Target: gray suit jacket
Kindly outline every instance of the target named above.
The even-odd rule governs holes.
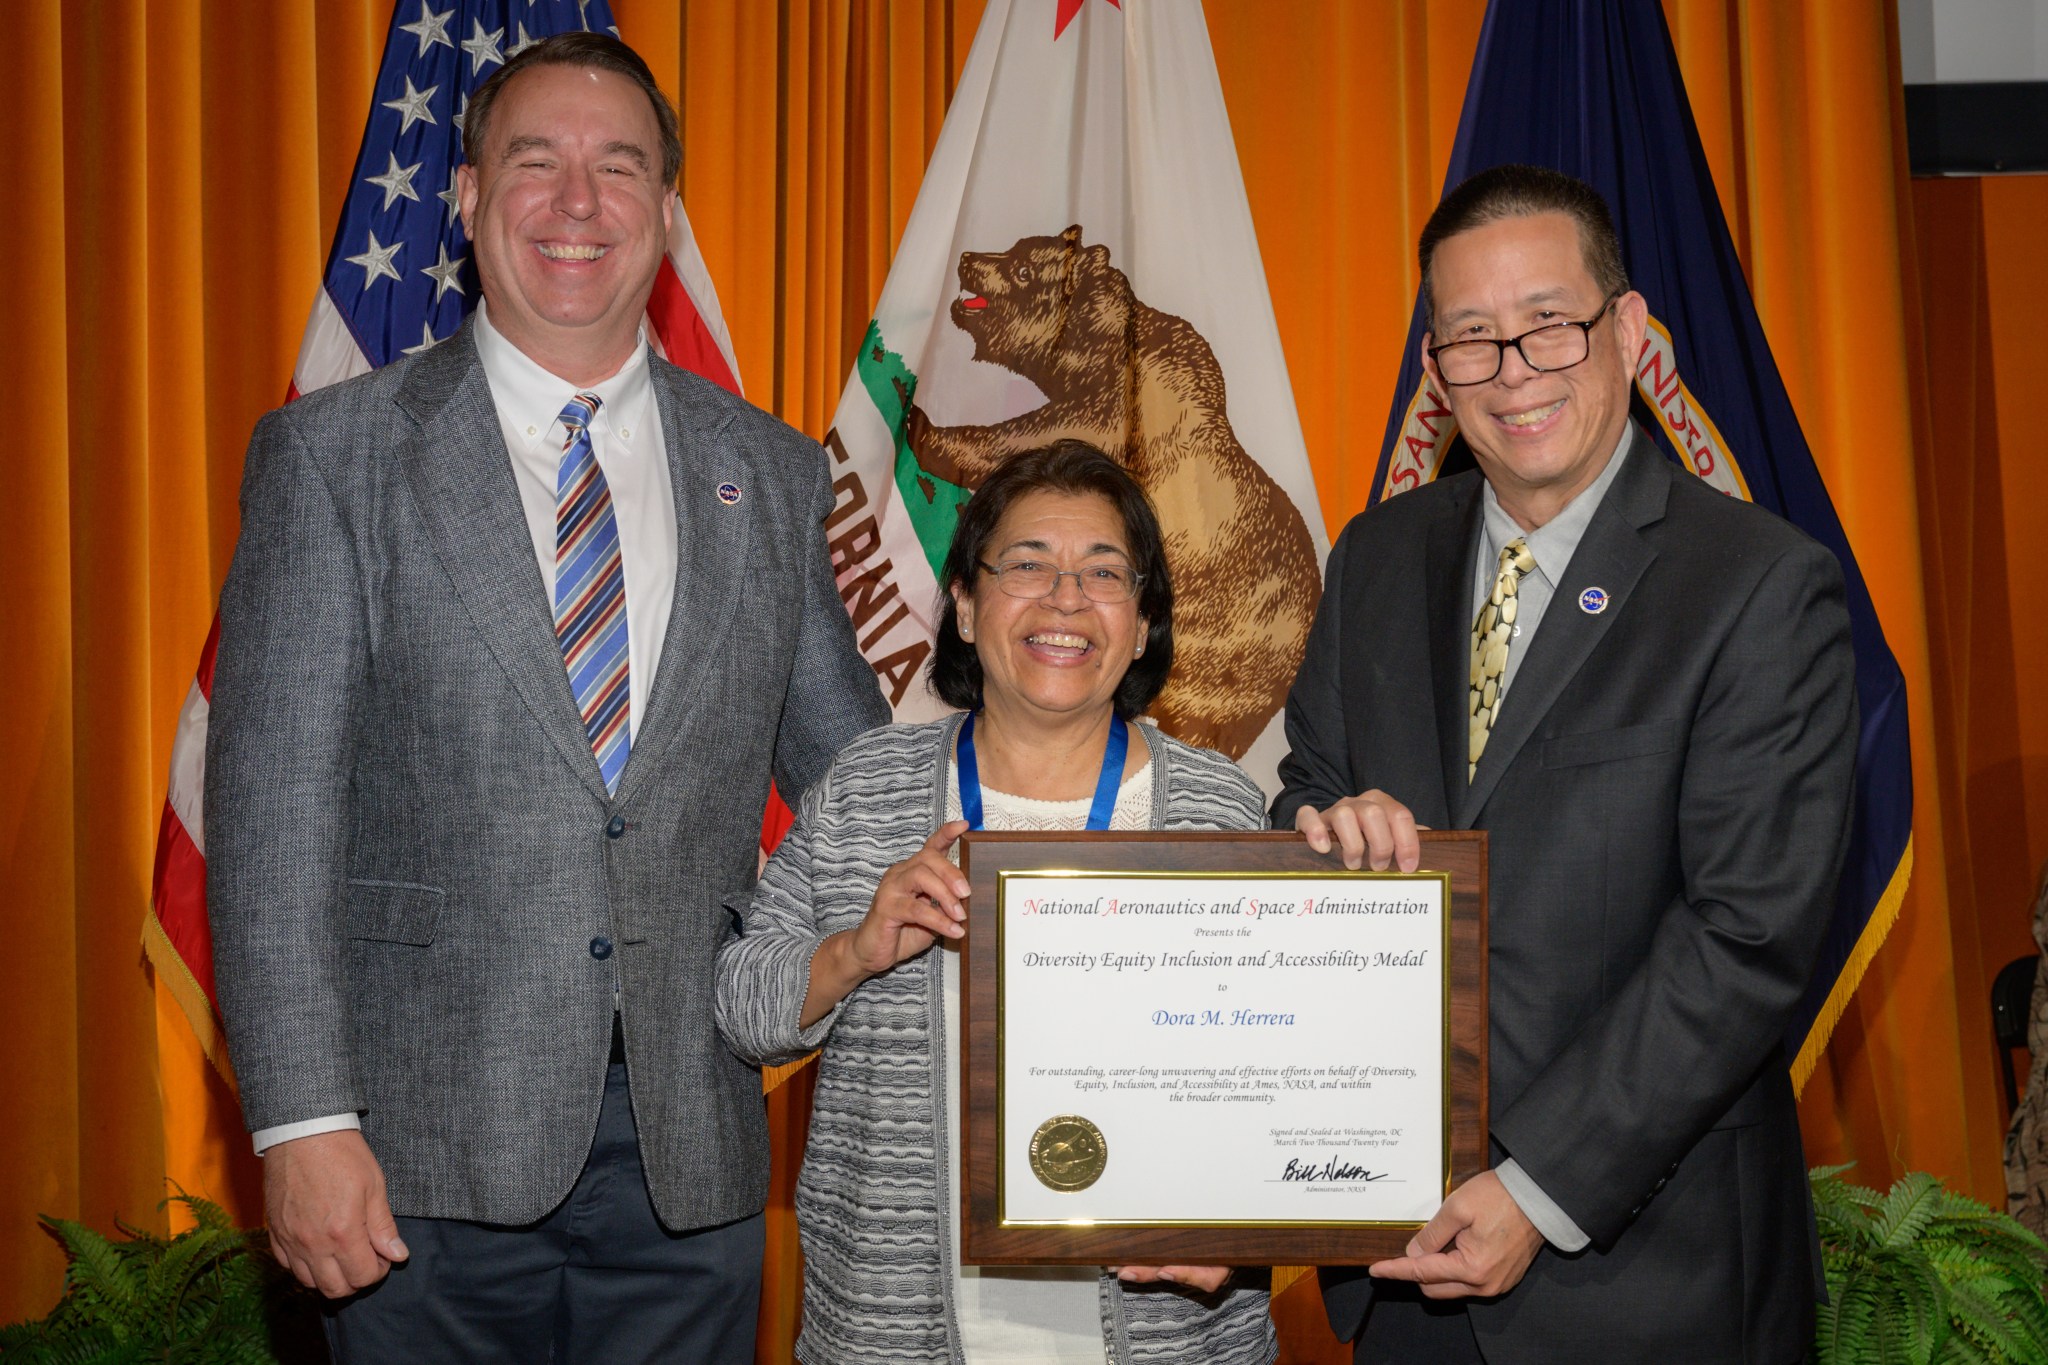
[[[1290,744],[1275,819],[1374,787],[1387,791],[1430,827],[1487,829],[1490,849],[1490,1086],[1495,1159],[1510,1154],[1594,1241],[1576,1257],[1543,1251],[1517,1289],[1470,1310],[1488,1360],[1768,1361],[1801,1359],[1811,1335],[1816,1263],[1796,1114],[1780,1040],[1810,974],[1845,852],[1857,727],[1849,630],[1838,563],[1788,523],[1677,471],[1639,431],[1559,584],[1472,782],[1466,780],[1471,579],[1480,529],[1480,475],[1458,475],[1394,499],[1355,518],[1332,551],[1323,601],[1286,715]],[[1369,1281],[1326,1271],[1326,1298],[1340,1332],[1355,1332],[1370,1296]],[[1605,588],[1609,605],[1596,615],[1578,605],[1585,588]]]
[[[820,524],[834,496],[820,448],[759,410],[655,358],[651,363],[677,509],[679,562],[668,632],[616,798],[608,797],[572,697],[486,378],[468,328],[431,350],[274,410],[257,425],[245,466],[242,533],[224,591],[207,760],[208,889],[220,997],[250,1129],[358,1110],[399,1214],[517,1223],[538,1219],[567,1194],[583,1165],[600,1109],[616,981],[644,1162],[657,1212],[672,1229],[709,1225],[754,1213],[766,1200],[768,1149],[757,1071],[728,1052],[713,1027],[715,951],[730,926],[720,900],[751,885],[769,774],[794,803],[847,739],[889,718],[833,586]],[[730,506],[714,494],[727,481],[743,492]]]

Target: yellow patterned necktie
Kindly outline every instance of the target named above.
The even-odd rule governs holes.
[[[1517,592],[1520,579],[1536,566],[1524,540],[1516,538],[1501,549],[1497,576],[1489,597],[1473,626],[1470,677],[1468,782],[1472,780],[1500,708],[1505,668],[1518,610]]]

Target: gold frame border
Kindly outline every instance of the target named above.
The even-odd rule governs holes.
[[[1440,1161],[1444,1197],[1449,1195],[1453,1173],[1451,1150],[1451,1114],[1450,964],[1453,893],[1450,872],[1428,871],[1405,872],[1340,869],[1329,871],[1242,871],[1192,872],[1065,868],[997,869],[996,944],[997,1139],[995,1153],[997,1228],[1093,1227],[1105,1228],[1360,1229],[1421,1229],[1427,1220],[1321,1219],[1317,1220],[1117,1219],[1011,1219],[1007,1213],[1007,961],[1005,940],[1010,882],[1064,878],[1111,878],[1168,881],[1435,881],[1441,889],[1439,912],[1440,998]],[[961,1084],[965,1104],[965,1078]]]

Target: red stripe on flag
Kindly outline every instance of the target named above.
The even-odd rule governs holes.
[[[764,813],[760,845],[764,854],[772,854],[793,824],[794,816],[772,783]]]
[[[737,396],[743,396],[724,353],[704,322],[676,270],[673,258],[664,257],[646,310],[668,361],[718,384]],[[795,816],[772,784],[763,817],[760,844],[763,854],[771,854],[792,825]]]
[[[196,673],[196,684],[200,692],[209,702],[215,669],[220,631],[219,613],[217,609],[204,645]]]
[[[153,879],[153,904],[159,925],[214,1011],[218,1015],[210,930],[205,903],[206,863],[171,805],[166,801],[159,830]],[[211,663],[211,648],[206,659]]]
[[[218,1009],[205,890],[206,863],[167,794],[161,818],[152,878],[152,906],[156,927],[178,960],[167,964],[151,954],[160,971],[174,974],[180,966],[201,995],[212,1019],[190,1021],[203,1042],[219,1039]],[[221,625],[216,611],[196,669],[195,687],[210,702]],[[190,1015],[200,1005],[173,981],[173,993]],[[210,1057],[218,1050],[217,1040],[206,1047]],[[215,1058],[226,1076],[232,1077],[219,1057]]]
[[[714,382],[739,397],[740,390],[723,353],[681,281],[671,260],[664,256],[647,310],[668,361]]]

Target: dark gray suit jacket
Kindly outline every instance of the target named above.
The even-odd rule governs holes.
[[[751,885],[769,772],[794,803],[847,739],[889,718],[833,586],[820,524],[833,498],[820,447],[743,401],[658,359],[650,360],[676,505],[679,565],[668,632],[616,798],[607,795],[572,696],[488,385],[468,327],[432,350],[298,400],[259,422],[245,463],[242,533],[224,591],[207,760],[208,889],[220,998],[250,1129],[358,1110],[398,1213],[518,1224],[539,1218],[568,1193],[584,1163],[600,1108],[617,977],[642,1154],[657,1212],[672,1229],[716,1224],[756,1212],[766,1200],[768,1149],[758,1073],[728,1052],[713,1027],[715,950],[729,928],[720,900]],[[742,490],[730,506],[714,493],[726,481]]]
[[[1846,845],[1857,728],[1848,619],[1837,561],[1787,522],[1680,473],[1637,431],[1532,641],[1473,781],[1466,783],[1471,580],[1481,526],[1481,476],[1461,474],[1393,499],[1355,518],[1332,551],[1321,608],[1286,713],[1291,748],[1274,817],[1289,826],[1297,808],[1378,787],[1409,805],[1423,825],[1489,831],[1492,1137],[1594,1241],[1575,1257],[1543,1250],[1519,1287],[1470,1311],[1488,1360],[1795,1361],[1810,1341],[1817,1263],[1793,1098],[1780,1041],[1815,959]],[[1325,1272],[1325,1295],[1340,1335],[1356,1333],[1371,1284],[1348,1272]],[[1605,588],[1610,605],[1593,615],[1578,605],[1585,588]]]

